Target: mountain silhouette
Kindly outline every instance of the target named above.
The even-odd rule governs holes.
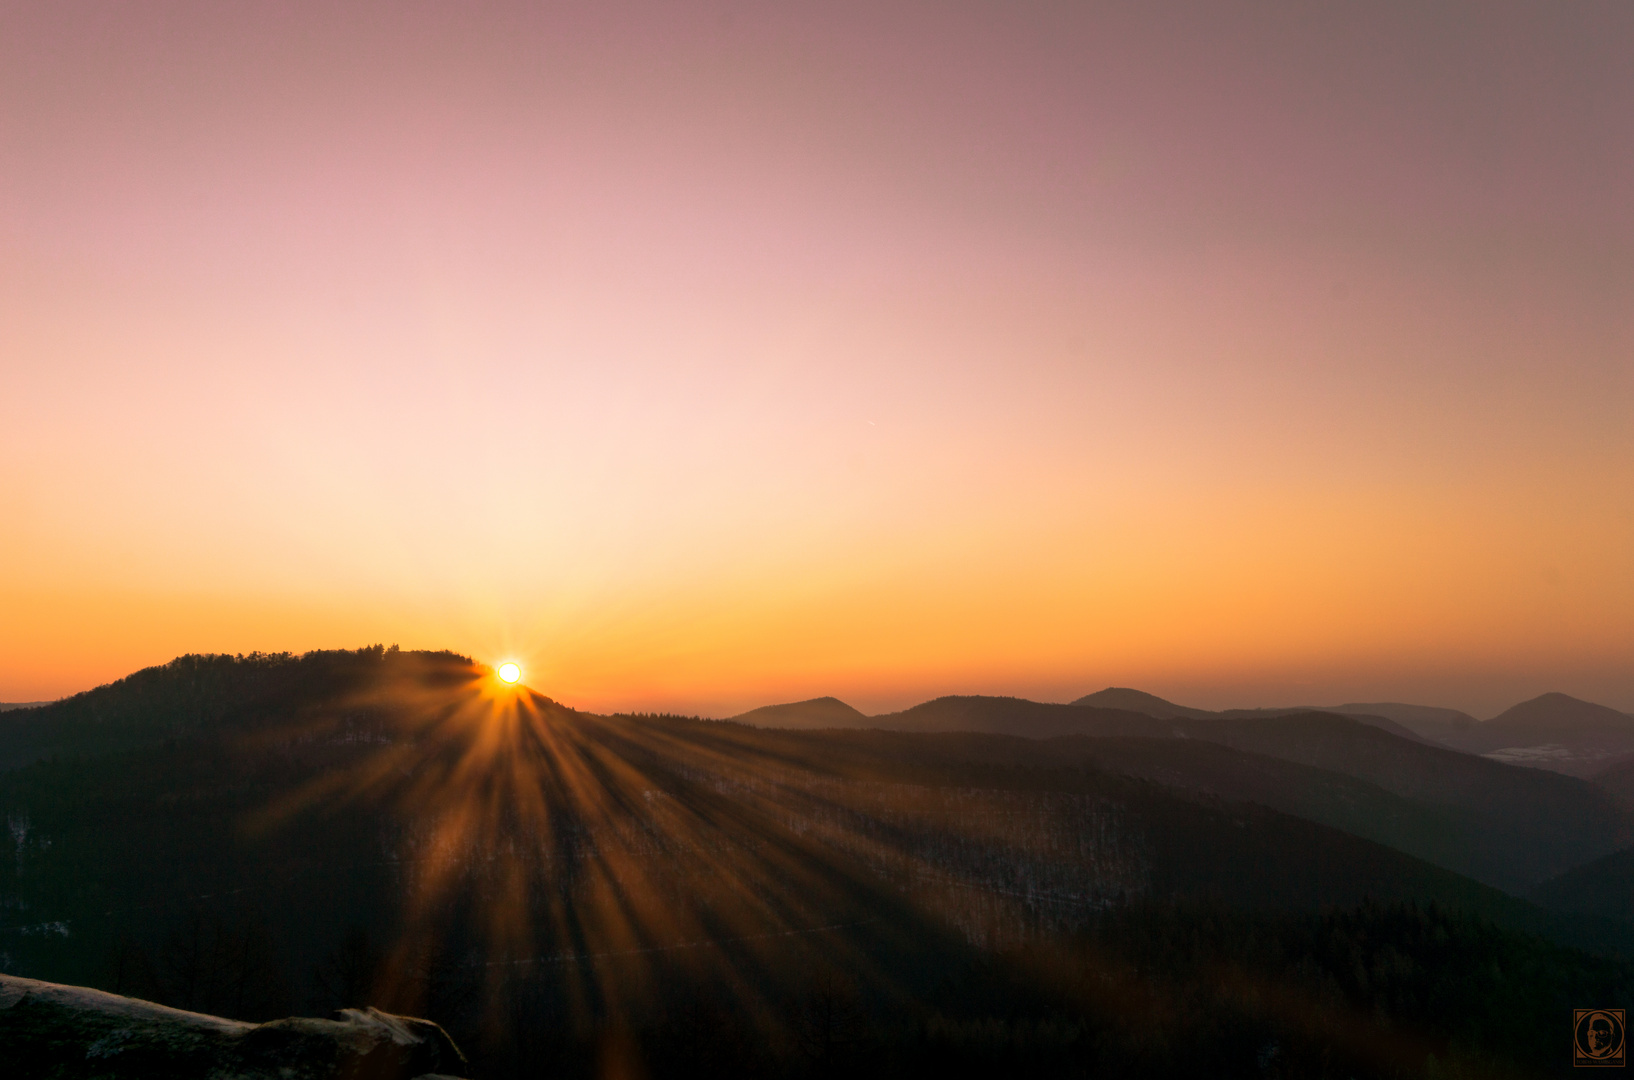
[[[1480,722],[1468,713],[1453,709],[1395,702],[1378,702],[1374,703],[1350,703],[1324,707],[1324,710],[1348,715],[1381,717],[1392,721],[1429,740],[1445,745],[1453,745],[1447,737],[1471,729]]]
[[[1634,750],[1634,717],[1609,707],[1580,700],[1562,693],[1547,693],[1516,705],[1480,725],[1477,730],[1489,749],[1543,742],[1564,742],[1575,746],[1616,745],[1625,750]]]
[[[1385,712],[1370,711],[1358,706],[1344,706],[1333,708],[1309,706],[1260,708],[1213,711],[1181,706],[1151,694],[1128,688],[1108,688],[1075,700],[1072,705],[1120,709],[1142,713],[1160,719],[1179,718],[1193,719],[1274,717],[1319,712],[1333,712],[1347,715],[1403,738],[1421,742],[1432,742]]]
[[[952,695],[937,698],[898,712],[871,717],[872,726],[907,732],[940,732],[969,731],[1016,735],[1034,739],[1074,734],[1137,736],[1168,736],[1172,726],[1146,714],[1114,709],[1088,709],[1073,705],[1042,703],[1014,697],[970,695]]]
[[[1608,707],[1580,700],[1563,693],[1551,692],[1518,704],[1484,723],[1481,730],[1493,737],[1513,738],[1534,735],[1578,735],[1623,734],[1634,732],[1634,717]]]
[[[1450,745],[1499,760],[1584,777],[1600,773],[1619,758],[1634,753],[1634,717],[1611,708],[1552,691],[1519,704],[1489,720],[1444,733],[1444,740]]]
[[[1347,704],[1317,707],[1240,709],[1212,712],[1178,705],[1142,691],[1125,688],[1109,688],[1074,701],[1075,705],[1128,709],[1161,719],[1182,719],[1271,717],[1320,712],[1349,716],[1398,736],[1466,752],[1485,755],[1506,763],[1585,777],[1601,771],[1623,755],[1634,755],[1634,716],[1558,693],[1548,693],[1519,704],[1486,722],[1458,710],[1393,702]]]
[[[868,726],[868,717],[848,704],[830,696],[792,703],[764,706],[730,718],[734,722],[769,728],[835,728]]]
[[[899,712],[867,718],[868,727],[923,734],[965,732],[1018,736],[1046,749],[1029,764],[1093,759],[1092,746],[1106,746],[1105,766],[1181,789],[1248,799],[1388,843],[1501,888],[1523,889],[1630,842],[1629,820],[1619,801],[1589,781],[1517,766],[1399,736],[1363,719],[1323,712],[1159,717],[1126,710],[1042,703],[1011,697],[947,696]],[[1204,742],[1240,752],[1240,756],[1189,748],[1189,742]],[[1276,766],[1272,761],[1319,771],[1313,774]]]
[[[1213,715],[1209,711],[1182,706],[1145,692],[1129,688],[1110,687],[1070,702],[1075,706],[1114,709],[1139,713],[1161,719],[1180,717],[1198,719]]]

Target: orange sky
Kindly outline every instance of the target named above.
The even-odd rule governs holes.
[[[403,644],[522,659],[534,687],[578,707],[729,712],[829,692],[872,710],[957,691],[1061,699],[1117,683],[1208,706],[1405,699],[1490,713],[1551,688],[1634,710],[1634,71],[1634,18],[1623,5],[1330,5],[1308,12],[1078,5],[554,6],[62,4],[0,11],[0,700],[55,698],[183,653]]]

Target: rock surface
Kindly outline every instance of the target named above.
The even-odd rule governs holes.
[[[30,1080],[91,1080],[162,1077],[166,1080],[422,1080],[467,1076],[467,1061],[443,1029],[430,1021],[392,1015],[373,1009],[340,1011],[332,1019],[288,1018],[257,1025],[189,1012],[95,990],[0,975],[0,1073]]]

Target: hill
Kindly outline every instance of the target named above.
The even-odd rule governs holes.
[[[1547,693],[1515,706],[1480,725],[1479,731],[1489,744],[1518,745],[1541,738],[1566,739],[1576,741],[1600,739],[1605,740],[1634,740],[1634,717],[1608,707],[1580,700],[1561,693]]]
[[[1070,703],[1075,706],[1110,709],[1139,713],[1160,719],[1185,718],[1200,719],[1213,715],[1210,711],[1181,706],[1151,694],[1130,688],[1111,687],[1082,697]]]
[[[1616,710],[1558,693],[1548,693],[1517,705],[1466,732],[1459,741],[1462,748],[1501,760],[1588,777],[1615,759],[1634,752],[1634,717]]]
[[[1116,709],[1141,713],[1160,719],[1202,719],[1215,718],[1238,719],[1265,718],[1319,712],[1336,712],[1345,714],[1409,740],[1423,742],[1430,741],[1386,712],[1361,711],[1361,707],[1320,708],[1309,706],[1212,711],[1180,706],[1154,695],[1127,688],[1109,688],[1078,699],[1071,703],[1078,706]]]
[[[909,731],[975,731],[1014,734],[1036,739],[1078,734],[1100,739],[1136,737],[1203,741],[1346,776],[1418,805],[1414,815],[1426,830],[1413,849],[1424,855],[1436,850],[1460,869],[1506,888],[1524,888],[1628,843],[1630,822],[1618,802],[1587,781],[1502,763],[1394,736],[1372,724],[1324,712],[1260,717],[1156,718],[1136,713],[1074,705],[1048,705],[1012,698],[948,697],[873,720],[881,726]],[[1206,788],[1206,781],[1180,781],[1182,757],[1174,757],[1166,782]],[[1269,804],[1291,807],[1293,802],[1271,800]],[[1336,810],[1320,818],[1333,824]]]
[[[1402,737],[1493,758],[1504,763],[1587,777],[1621,757],[1634,754],[1634,716],[1558,693],[1549,693],[1520,704],[1485,722],[1457,710],[1399,703],[1349,703],[1336,706],[1231,710],[1212,712],[1180,706],[1143,692],[1124,688],[1110,688],[1079,699],[1072,704],[1127,709],[1162,719],[1246,718],[1283,716],[1314,712],[1327,712],[1350,716]]]
[[[1514,706],[1490,720],[1480,721],[1460,711],[1396,704],[1338,706],[1331,711],[1350,713],[1371,710],[1390,717],[1443,745],[1510,763],[1586,778],[1622,756],[1634,753],[1634,717],[1608,707],[1583,701],[1561,693],[1548,693]]]
[[[471,660],[453,653],[401,652],[395,647],[374,646],[358,650],[315,651],[305,654],[187,655],[58,701],[0,716],[0,770],[55,756],[87,756],[154,744],[184,736],[230,731],[241,734],[271,726],[286,729],[301,722],[307,711],[316,706],[331,709],[401,680],[413,683],[471,677]]]
[[[1376,702],[1372,703],[1351,703],[1324,707],[1323,711],[1355,716],[1373,716],[1388,719],[1433,742],[1456,747],[1454,740],[1480,722],[1468,713],[1453,709],[1394,702]]]
[[[834,697],[823,697],[800,702],[761,707],[731,718],[735,722],[770,728],[831,728],[868,726],[868,716]]]
[[[1497,815],[1407,798],[1346,774],[1199,740],[1065,737],[1034,744],[1039,755],[1065,762],[1083,762],[1102,769],[1154,781],[1172,789],[1262,805],[1373,840],[1487,883],[1514,889],[1536,881],[1543,867],[1562,865],[1550,857],[1552,837],[1514,829]]]
[[[897,731],[928,733],[966,731],[1014,735],[1033,739],[1075,734],[1135,736],[1163,736],[1175,730],[1173,723],[1141,713],[1117,709],[1093,709],[1072,705],[1041,703],[1013,697],[973,696],[945,696],[901,711],[871,717],[872,726]]]

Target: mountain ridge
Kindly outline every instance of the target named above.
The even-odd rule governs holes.
[[[1361,711],[1356,707],[1291,706],[1212,711],[1182,706],[1145,692],[1129,688],[1110,687],[1077,699],[1069,704],[1081,707],[1108,707],[1140,712],[1162,719],[1184,718],[1191,719],[1225,718],[1236,719],[1279,716],[1319,712],[1329,712],[1349,715],[1401,737],[1421,742],[1434,742],[1383,712]]]
[[[1018,736],[1030,740],[1156,740],[1180,755],[1179,744],[1197,740],[1359,781],[1379,793],[1381,811],[1420,822],[1412,848],[1418,855],[1438,854],[1440,863],[1504,888],[1521,889],[1613,850],[1630,840],[1630,820],[1621,803],[1610,793],[1583,779],[1498,761],[1392,733],[1378,724],[1327,712],[1160,718],[1127,710],[1035,702],[1020,698],[952,695],[868,719],[867,728],[925,734],[965,732]],[[1306,802],[1307,812],[1336,827],[1345,820],[1343,807]],[[1238,776],[1230,789],[1244,797],[1251,764],[1243,760],[1231,766]],[[1292,812],[1297,804],[1260,794],[1257,800]],[[1207,787],[1194,765],[1184,784]],[[1383,840],[1388,834],[1364,829],[1360,834]],[[1163,771],[1154,765],[1139,774],[1157,776]]]
[[[864,726],[869,717],[836,697],[826,696],[803,701],[763,706],[729,718],[733,722],[768,728],[792,729]]]
[[[1072,702],[1084,706],[1120,704],[1158,718],[1239,718],[1321,712],[1351,716],[1402,737],[1467,753],[1482,755],[1507,764],[1541,769],[1586,778],[1634,752],[1634,715],[1553,691],[1519,703],[1485,722],[1458,710],[1394,702],[1351,703],[1335,706],[1220,710],[1215,712],[1177,705],[1151,694],[1127,688],[1110,687]]]

